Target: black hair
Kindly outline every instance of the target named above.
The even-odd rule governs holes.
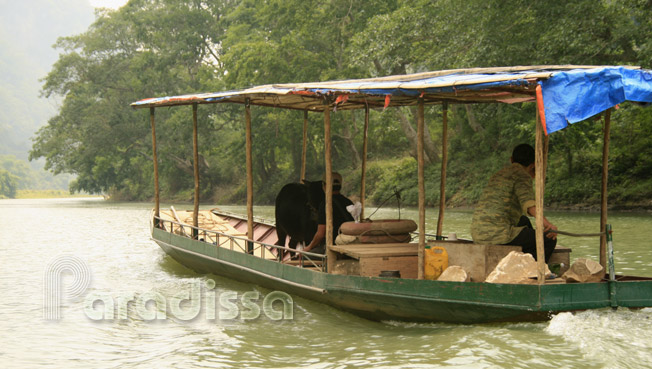
[[[535,150],[531,145],[527,144],[520,144],[514,148],[512,155],[512,161],[520,164],[526,167],[535,162]]]

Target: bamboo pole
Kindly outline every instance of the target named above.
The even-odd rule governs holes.
[[[333,222],[332,199],[332,173],[331,150],[331,131],[330,106],[327,100],[324,112],[324,135],[325,157],[325,212],[326,217],[325,232],[327,263],[327,271],[330,273],[333,269],[336,256],[334,251],[330,250],[333,243]]]
[[[194,186],[194,199],[193,222],[193,228],[194,226],[192,233],[194,239],[198,238],[198,223],[199,201],[200,190],[199,177],[199,167],[198,144],[197,110],[197,103],[192,104],[193,112],[193,152]]]
[[[304,179],[305,179],[306,169],[307,146],[307,140],[308,118],[308,110],[304,110],[303,130],[302,153],[301,166],[300,181]]]
[[[537,278],[538,284],[544,284],[545,280],[545,252],[544,245],[543,204],[545,176],[545,169],[543,128],[541,123],[539,114],[537,109],[536,118],[536,136],[535,159],[535,189],[536,219],[536,244],[537,266]]]
[[[445,191],[447,166],[448,148],[447,150],[448,142],[447,134],[448,126],[447,128],[448,117],[447,119],[448,111],[448,104],[443,102],[443,122],[442,135],[443,139],[442,146],[441,178],[440,187],[440,197],[439,212],[437,226],[437,233],[438,238],[441,238],[442,232],[445,208],[445,198],[446,200]]]
[[[544,154],[544,158],[543,177],[544,179],[547,178],[547,164],[548,160],[549,144],[549,135],[544,135],[544,150],[543,148]],[[544,191],[545,189],[545,180],[543,184],[544,186]]]
[[[369,107],[367,104],[365,107],[365,116],[363,132],[363,143],[362,156],[361,179],[360,198],[361,208],[360,219],[364,219],[365,200],[366,194],[366,190],[365,186],[366,182],[366,164],[367,160],[368,140],[369,114]]]
[[[610,126],[611,108],[606,110],[604,117],[603,134],[603,146],[602,169],[601,201],[600,232],[604,232],[607,222],[607,202],[608,166],[610,131]],[[607,237],[604,233],[600,238],[600,263],[606,271],[607,253]]]
[[[250,101],[247,97],[245,105],[246,154],[246,164],[247,176],[246,181],[247,195],[247,238],[252,241],[254,236],[253,231],[253,178],[252,159],[252,139],[251,122]],[[249,241],[247,244],[247,251],[252,252],[253,245]]]
[[[158,167],[157,150],[157,146],[155,124],[155,108],[150,106],[150,119],[152,134],[152,147],[153,155],[154,177],[154,192],[155,206],[154,215],[155,217],[154,222],[154,226],[159,227],[160,208],[160,199],[159,178]]]
[[[424,105],[424,99],[420,97],[418,101],[417,130],[417,145],[418,177],[418,196],[419,218],[419,230],[418,253],[418,279],[424,279],[424,262],[425,240],[425,189],[424,166],[424,134],[425,130]]]

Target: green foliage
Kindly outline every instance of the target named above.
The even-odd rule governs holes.
[[[627,2],[576,0],[561,3],[490,0],[411,0],[387,0],[368,2],[282,0],[259,1],[133,0],[120,10],[103,12],[85,33],[60,39],[56,45],[63,52],[43,83],[43,95],[64,97],[58,112],[36,135],[30,158],[46,158],[46,167],[55,173],[75,173],[74,191],[105,192],[126,199],[145,199],[152,196],[152,143],[148,111],[130,109],[129,103],[144,97],[245,88],[257,84],[353,78],[451,68],[514,65],[561,64],[649,64],[652,54],[652,13],[646,1]],[[449,108],[447,202],[452,205],[470,205],[476,201],[489,176],[507,163],[514,145],[534,141],[534,108],[533,104],[495,105],[454,105]],[[217,104],[198,107],[201,198],[222,202],[243,201],[245,194],[244,108]],[[415,129],[411,109],[370,111],[368,159],[367,197],[378,204],[401,190],[403,204],[417,204],[416,167],[410,130]],[[255,201],[270,204],[283,183],[299,181],[303,112],[252,108]],[[548,176],[548,199],[553,203],[595,203],[599,189],[602,134],[598,122],[586,121],[551,136]],[[650,194],[636,183],[649,183],[652,166],[650,110],[625,105],[613,117],[611,180],[614,198],[633,202]],[[157,149],[162,196],[190,200],[193,191],[192,108],[156,109]],[[358,192],[364,112],[332,112],[333,166],[345,175],[349,193]],[[427,204],[437,204],[442,137],[441,106],[425,109],[432,157],[426,172]],[[318,114],[308,114],[307,179],[320,179],[323,172],[323,118]]]
[[[15,198],[16,192],[18,185],[18,178],[10,173],[0,168],[0,199],[9,198]]]

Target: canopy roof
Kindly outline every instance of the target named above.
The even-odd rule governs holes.
[[[174,96],[144,99],[130,105],[135,108],[158,107],[197,104],[224,103],[235,103],[311,111],[360,109],[365,107],[376,108],[416,105],[420,96],[425,104],[458,103],[512,103],[533,101],[537,99],[536,87],[541,85],[543,103],[548,133],[564,128],[568,124],[583,120],[625,101],[652,102],[652,72],[629,66],[587,66],[561,65],[557,66],[527,66],[447,70],[364,79],[302,83],[262,85],[242,90]]]

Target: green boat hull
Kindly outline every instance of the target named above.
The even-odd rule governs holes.
[[[210,273],[321,302],[371,320],[390,320],[424,322],[444,322],[469,324],[512,321],[541,321],[550,319],[555,313],[570,311],[616,307],[640,308],[652,306],[652,278],[642,278],[613,282],[569,284],[530,285],[463,282],[449,282],[409,279],[335,275],[284,264],[228,249],[174,234],[157,228],[152,228],[152,237],[163,250],[180,263],[200,273]]]

